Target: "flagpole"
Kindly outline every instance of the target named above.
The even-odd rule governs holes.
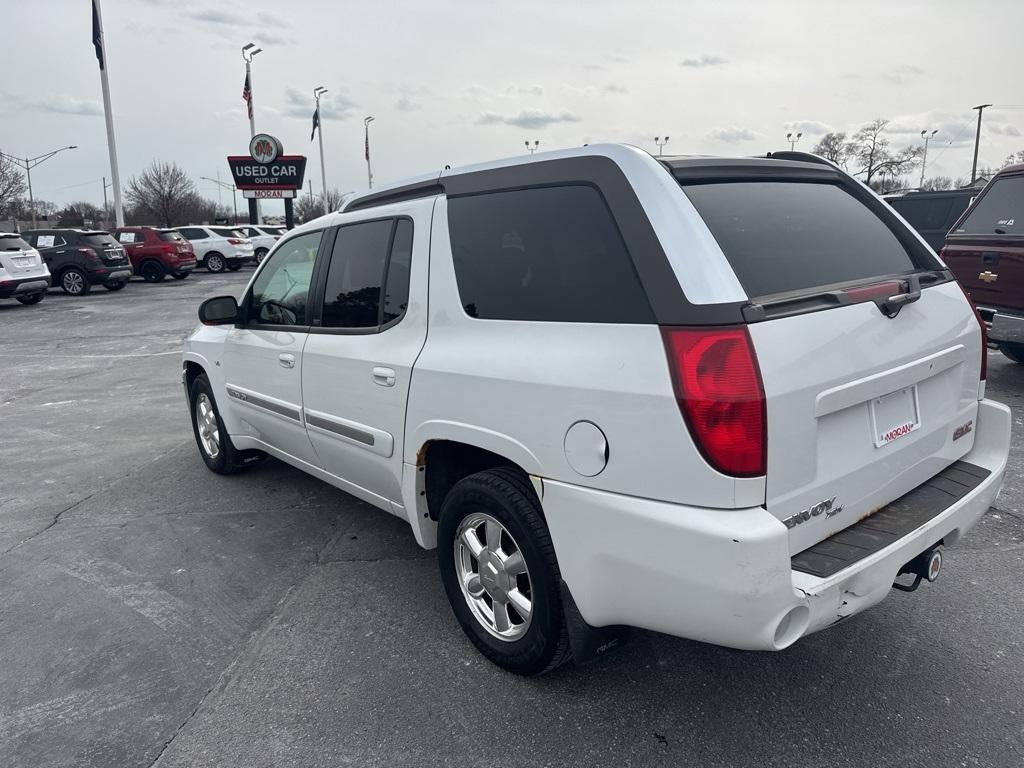
[[[100,41],[103,57],[100,63],[101,81],[110,164],[112,176],[112,183],[115,213],[115,222],[117,227],[124,227],[124,216],[121,195],[121,191],[111,103],[107,70],[107,56],[100,4],[100,0],[93,0],[100,33]]]
[[[328,205],[323,138],[322,116],[319,115],[320,96],[328,91],[321,86],[314,90],[315,99],[319,145],[323,195],[324,213],[331,213],[328,209]]]
[[[246,76],[246,82],[248,83],[249,91],[248,113],[250,126],[250,138],[253,138],[256,134],[254,115],[254,91],[252,82],[251,67],[251,62],[253,57],[263,50],[255,46],[255,44],[251,42],[242,47],[242,54],[245,62]],[[255,199],[255,212],[256,224],[262,224],[262,213],[259,199]],[[250,208],[250,215],[254,209]]]

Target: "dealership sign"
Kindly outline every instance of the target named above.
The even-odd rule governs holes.
[[[243,198],[268,199],[284,199],[295,198],[297,195],[296,190],[260,188],[261,189],[248,189],[242,190]]]
[[[231,156],[227,158],[236,187],[240,190],[259,191],[264,192],[294,190],[302,188],[306,162],[306,157],[299,155],[284,155],[279,140],[267,134],[258,134],[252,138],[249,148],[250,156]],[[271,197],[271,194],[260,194],[259,197]],[[285,195],[273,195],[281,197]]]

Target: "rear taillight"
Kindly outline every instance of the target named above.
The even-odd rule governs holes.
[[[977,307],[963,285],[957,282],[970,306],[980,327],[981,333],[981,351],[980,380],[984,382],[987,378],[987,356],[988,346],[987,327]]]
[[[172,244],[161,244],[160,247],[161,252],[172,255],[176,253],[176,246]]]
[[[246,241],[242,239],[230,238],[228,238],[228,243],[235,245],[241,245],[246,243]]]
[[[753,347],[746,326],[736,327],[700,328],[666,327],[662,329],[677,401],[695,443],[709,464],[724,474],[740,477],[760,476],[766,474],[766,415],[764,391]]]

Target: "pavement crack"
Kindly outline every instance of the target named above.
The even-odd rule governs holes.
[[[175,730],[171,737],[165,741],[159,752],[150,764],[150,768],[156,765],[171,744],[196,715],[208,697],[217,686],[219,682],[219,677],[218,681],[205,692],[193,710]]]

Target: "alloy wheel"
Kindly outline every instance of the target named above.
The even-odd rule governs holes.
[[[62,277],[62,286],[66,292],[72,295],[78,295],[83,292],[85,284],[84,278],[81,273],[74,271],[66,271]]]
[[[520,639],[529,628],[533,611],[533,592],[529,573],[523,554],[508,530],[495,518],[485,513],[477,512],[468,515],[459,525],[454,544],[456,572],[465,599],[475,618],[486,631],[498,639],[509,642]]]
[[[195,407],[195,416],[201,444],[204,451],[210,459],[216,459],[220,452],[220,441],[219,428],[213,404],[206,393],[200,393],[196,400]]]

